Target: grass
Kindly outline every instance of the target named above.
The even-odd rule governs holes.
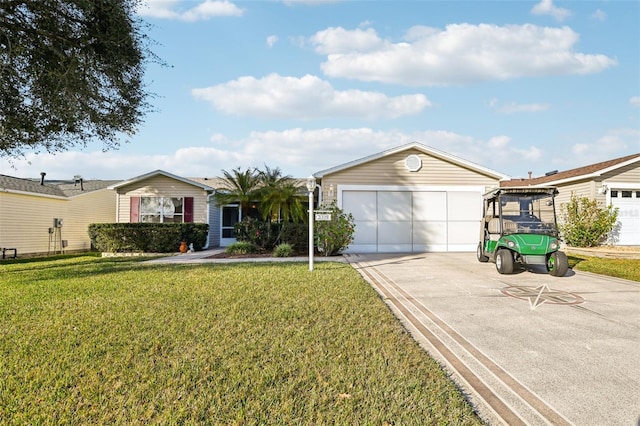
[[[0,264],[0,424],[198,423],[231,425],[276,424],[481,424],[478,416],[440,367],[415,343],[370,286],[348,264],[320,263],[310,275],[305,264],[265,264],[147,265],[136,259],[103,259],[83,256],[35,262]]]
[[[640,259],[618,259],[593,257],[574,255],[569,255],[569,264],[573,269],[604,275],[636,281],[640,281]]]

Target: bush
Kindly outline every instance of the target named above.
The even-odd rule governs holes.
[[[290,244],[286,243],[283,243],[275,247],[273,254],[276,257],[289,257],[293,256],[293,248]]]
[[[245,241],[239,241],[229,245],[226,249],[226,253],[231,254],[248,254],[257,253],[259,250],[253,243]]]
[[[576,247],[593,247],[605,242],[614,228],[617,221],[618,210],[611,205],[603,207],[595,200],[591,200],[585,197],[579,198],[573,193],[568,204],[562,204],[562,214],[559,227],[563,235],[563,239],[568,245]]]
[[[248,217],[235,224],[234,228],[235,236],[238,241],[242,241],[249,242],[261,249],[268,251],[272,250],[276,245],[278,240],[280,228],[280,224],[262,221]]]
[[[308,224],[304,223],[298,223],[286,222],[282,224],[279,241],[291,245],[295,253],[304,253],[308,252],[309,228]]]
[[[331,221],[319,221],[315,222],[314,231],[314,240],[319,251],[325,256],[332,256],[347,248],[349,244],[353,241],[353,236],[355,229],[355,225],[353,215],[344,213],[334,202],[332,204],[321,206],[320,209],[331,212]]]
[[[201,250],[206,244],[208,232],[208,225],[197,223],[103,223],[101,224],[89,224],[88,231],[92,244],[96,250],[104,252],[131,252],[168,253],[178,251],[181,241],[185,241],[189,244],[193,244],[194,250]]]

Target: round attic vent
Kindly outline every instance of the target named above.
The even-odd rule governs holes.
[[[412,172],[416,172],[419,171],[422,165],[422,161],[418,155],[413,154],[408,156],[407,156],[405,160],[405,165],[406,169]]]

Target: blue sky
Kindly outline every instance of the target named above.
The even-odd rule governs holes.
[[[0,174],[38,178],[42,170],[52,179],[69,179],[78,174],[87,179],[127,179],[159,168],[186,177],[212,177],[237,167],[278,167],[287,175],[300,177],[394,147],[416,141],[514,177],[539,176],[550,170],[563,170],[640,152],[640,1],[296,1],[159,0],[150,2],[137,13],[152,26],[149,36],[158,44],[152,48],[170,67],[149,65],[146,78],[149,90],[158,96],[151,101],[157,111],[150,113],[136,135],[124,140],[119,150],[103,153],[99,142],[84,148],[54,155],[30,154],[9,166],[6,159],[0,160]]]

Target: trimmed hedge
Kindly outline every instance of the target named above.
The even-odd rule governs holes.
[[[132,252],[165,253],[175,252],[179,250],[180,242],[185,241],[189,244],[193,244],[194,250],[200,250],[206,245],[209,225],[200,223],[102,223],[100,224],[90,224],[88,230],[92,245],[96,250],[104,252]]]

